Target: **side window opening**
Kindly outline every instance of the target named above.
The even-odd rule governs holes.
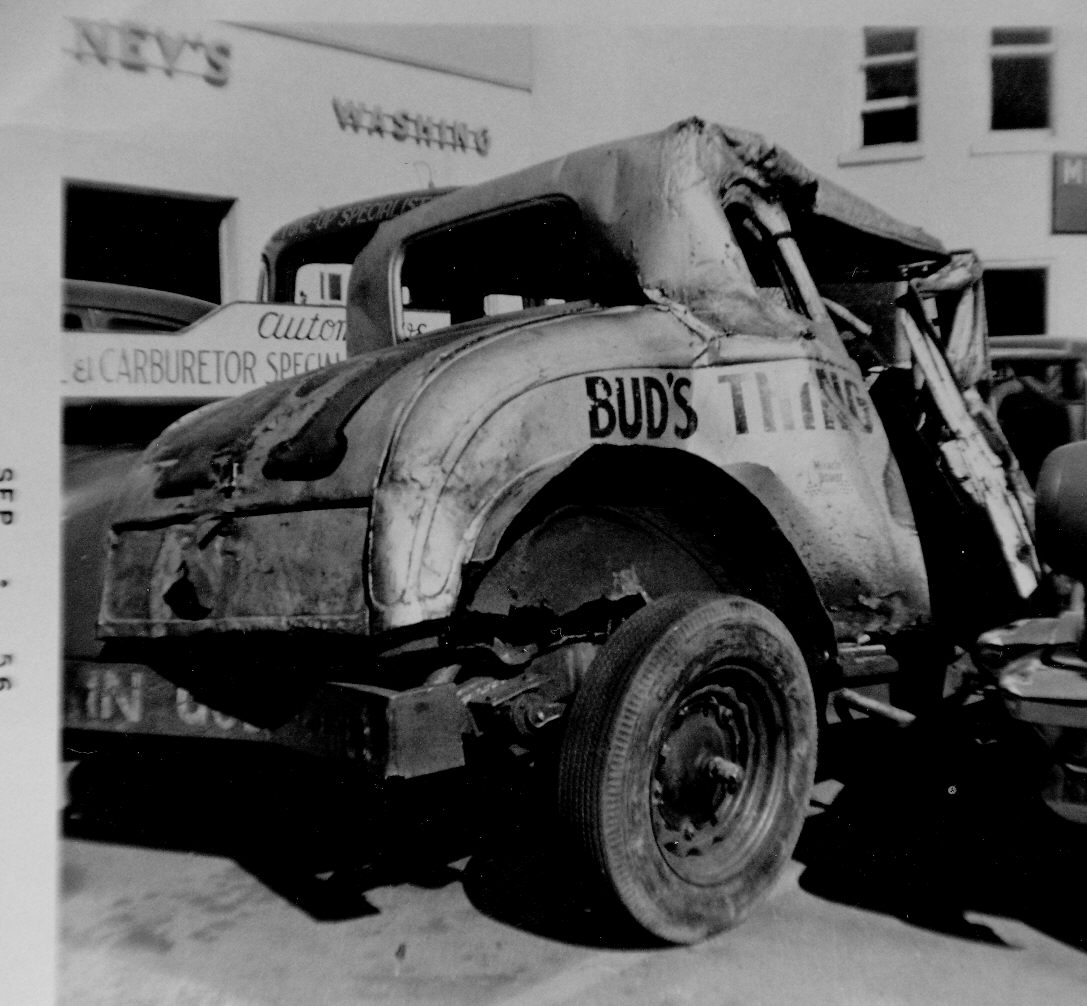
[[[600,303],[613,303],[623,289],[628,297],[633,284],[624,284],[625,270],[616,263],[607,263],[599,242],[594,242],[577,206],[563,197],[543,200],[464,221],[416,237],[405,245],[400,269],[401,339],[441,327],[517,312],[536,307],[588,300]]]
[[[896,300],[903,291],[903,283],[886,281],[882,282],[857,282],[821,283],[819,288],[849,355],[854,359],[865,375],[908,361],[909,353],[898,331]]]
[[[735,240],[743,256],[753,280],[760,293],[798,314],[810,317],[799,288],[773,236],[759,220],[751,208],[740,202],[734,202],[725,206],[724,212]]]

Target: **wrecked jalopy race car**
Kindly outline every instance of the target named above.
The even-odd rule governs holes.
[[[1024,504],[974,417],[984,406],[965,386],[978,368],[973,281],[915,284],[956,264],[937,241],[822,180],[758,136],[689,120],[657,134],[611,143],[440,197],[382,226],[354,263],[348,292],[348,361],[197,411],[163,433],[132,470],[116,504],[99,628],[117,672],[140,676],[145,715],[164,680],[183,689],[188,707],[155,712],[161,732],[186,733],[197,702],[245,736],[296,744],[354,761],[378,779],[414,778],[515,752],[558,755],[558,805],[576,845],[616,902],[653,935],[684,943],[736,924],[784,869],[804,821],[815,766],[818,714],[828,692],[855,680],[939,678],[954,642],[1019,612],[1039,577]],[[70,727],[136,731],[150,727],[85,715],[90,699],[69,716]]]

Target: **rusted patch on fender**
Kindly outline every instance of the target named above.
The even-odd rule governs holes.
[[[368,511],[362,508],[336,508],[202,520],[160,528],[126,530],[115,537],[100,621],[100,636],[149,636],[253,628],[334,628],[344,631],[365,631],[367,622],[364,594],[363,559]]]
[[[883,595],[858,595],[853,603],[828,605],[828,610],[838,639],[858,639],[867,635],[895,634],[918,624],[920,618],[915,606],[911,607],[901,592],[893,591]]]

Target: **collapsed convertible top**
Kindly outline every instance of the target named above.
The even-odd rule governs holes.
[[[381,345],[392,327],[388,292],[391,272],[405,240],[469,218],[483,217],[518,204],[563,197],[575,204],[607,259],[630,270],[643,290],[659,292],[716,321],[737,314],[724,306],[735,301],[737,287],[748,283],[739,278],[733,251],[725,244],[722,201],[739,186],[753,188],[765,199],[782,203],[792,219],[797,240],[816,282],[883,281],[926,275],[950,261],[942,243],[921,229],[902,222],[809,169],[789,153],[758,134],[689,118],[658,132],[598,145],[483,183],[453,191],[384,224],[356,260],[349,296],[349,322],[358,346]]]

